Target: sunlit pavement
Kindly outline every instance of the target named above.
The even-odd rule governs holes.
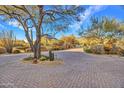
[[[62,88],[66,88],[70,87],[70,88],[74,87],[78,88],[79,87],[83,88],[84,87],[89,88],[93,87],[97,88],[102,87],[109,88],[107,87],[119,88],[124,87],[124,58],[122,57],[117,56],[101,55],[96,55],[83,53],[81,49],[74,49],[70,50],[55,52],[56,57],[64,60],[64,64],[56,65],[50,65],[52,66],[46,65],[30,64],[22,63],[21,60],[31,54],[27,54],[7,55],[0,55],[0,87],[32,87],[43,87]]]

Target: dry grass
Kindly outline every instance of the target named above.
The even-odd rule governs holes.
[[[39,64],[46,65],[59,65],[64,64],[63,60],[59,59],[52,61],[39,61]]]
[[[60,59],[55,59],[54,61],[49,61],[49,59],[47,58],[47,56],[41,56],[46,59],[45,60],[42,60],[40,58],[36,64],[41,64],[41,65],[60,65],[60,64],[64,64],[63,60]],[[33,60],[34,61],[33,57],[28,57],[23,59],[22,61],[23,63],[34,64]],[[46,57],[46,58],[45,58]]]
[[[58,60],[50,61],[37,61],[39,62],[35,65],[40,65],[51,66],[55,66],[64,64],[64,61],[60,59],[56,59]],[[33,64],[33,61],[24,61],[24,60],[21,62],[28,64]]]

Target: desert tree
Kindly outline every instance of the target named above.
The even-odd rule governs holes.
[[[118,32],[119,22],[114,18],[109,18],[105,17],[103,21],[103,29],[105,32],[105,37],[112,38],[116,37],[116,35]]]
[[[103,17],[101,18],[97,18],[99,17],[92,16],[89,20],[89,24],[88,24],[86,28],[85,26],[85,30],[82,26],[82,28],[79,32],[79,35],[85,37],[89,38],[87,37],[93,37],[97,38],[102,39],[103,33],[104,35],[103,26]]]
[[[0,6],[0,13],[1,17],[5,19],[6,21],[9,20],[14,20],[18,22],[19,24],[23,29],[25,33],[25,35],[27,39],[34,54],[34,58],[39,59],[41,55],[41,46],[40,41],[42,36],[48,33],[44,33],[46,30],[46,26],[49,27],[51,26],[48,26],[52,24],[55,25],[51,28],[56,28],[51,32],[56,31],[55,29],[59,30],[59,31],[66,27],[74,21],[71,20],[74,20],[78,21],[80,12],[84,11],[84,8],[81,6],[72,6],[74,5],[66,6],[49,6],[37,5],[33,6],[19,5],[13,5],[9,6],[3,5],[4,6]],[[34,43],[32,39],[31,40],[30,32],[33,28],[34,31],[36,36],[36,40],[35,38]]]
[[[96,37],[102,39],[109,37],[115,37],[119,32],[120,31],[122,30],[123,26],[119,21],[114,18],[110,18],[105,16],[101,17],[91,17],[90,19],[90,23],[88,24],[91,24],[86,27],[88,28],[84,30],[86,31],[81,31],[80,34],[81,35],[85,34],[85,36],[90,37]],[[83,33],[84,32],[86,33]]]

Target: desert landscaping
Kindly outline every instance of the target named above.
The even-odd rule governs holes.
[[[33,5],[1,5],[0,8],[0,87],[3,88],[124,88],[124,24],[122,16],[123,16],[124,6],[118,6],[87,6],[79,5],[81,6],[69,5]],[[117,9],[116,14],[114,9]]]

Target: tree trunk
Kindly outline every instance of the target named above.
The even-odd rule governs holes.
[[[34,52],[34,57],[35,59],[39,59],[41,57],[41,53],[40,46],[41,48],[40,44],[36,44],[35,46],[34,44],[34,49],[33,54]]]
[[[34,52],[33,50],[34,56],[34,58],[33,63],[36,64],[38,63],[38,60],[41,56],[40,46],[41,48],[40,43],[41,42],[37,42],[34,46],[34,50],[33,48]]]
[[[40,28],[38,32],[37,30],[36,39],[36,40],[34,44],[34,57],[35,59],[39,59],[41,56],[41,47],[40,40],[41,42],[41,37]]]

